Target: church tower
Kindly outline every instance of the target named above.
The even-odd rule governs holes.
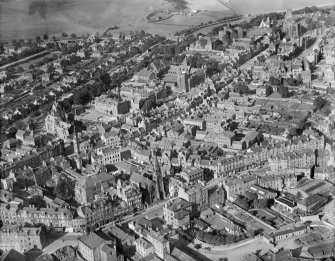
[[[300,35],[300,24],[297,22],[295,20],[292,13],[292,9],[288,9],[285,16],[283,24],[283,28],[285,33],[286,33],[286,36],[290,38],[290,39],[299,37]]]
[[[73,124],[73,137],[72,139],[74,151],[73,158],[74,162],[76,166],[77,170],[82,171],[83,163],[82,159],[79,154],[80,154],[79,141],[77,132],[76,127],[75,121],[76,117],[76,112],[75,112]]]
[[[79,151],[79,146],[78,135],[77,135],[75,123],[74,122],[73,138],[73,144],[74,150],[74,154],[79,155],[80,149]]]
[[[157,157],[157,153],[155,148],[152,152],[153,158],[153,162],[154,166],[153,171],[153,179],[155,182],[156,201],[164,200],[166,198],[166,194],[165,192],[163,179],[159,163]]]
[[[177,79],[177,84],[180,90],[184,92],[188,92],[190,88],[189,87],[189,82],[188,75],[185,74],[187,73],[180,73],[182,74],[178,74]]]

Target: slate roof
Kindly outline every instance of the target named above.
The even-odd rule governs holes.
[[[24,255],[23,255],[17,251],[13,249],[10,250],[6,252],[2,255],[0,260],[3,261],[24,261],[26,260]]]
[[[94,249],[98,247],[102,244],[105,243],[105,240],[96,233],[94,232],[88,235],[84,235],[79,238],[79,240],[87,246],[92,249]]]

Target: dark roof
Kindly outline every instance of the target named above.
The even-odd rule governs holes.
[[[107,238],[107,235],[104,235],[105,238],[103,238],[95,232],[93,232],[88,235],[84,235],[78,239],[82,242],[87,246],[92,249],[94,249],[98,247],[105,242],[105,239],[110,240],[110,238]]]
[[[316,256],[329,255],[327,254],[334,253],[335,251],[335,241],[332,241],[332,242],[321,244],[308,248],[309,253],[315,257]]]
[[[196,259],[192,257],[176,247],[175,247],[172,252],[171,255],[175,257],[180,260],[187,261],[196,261]]]
[[[291,201],[285,198],[280,198],[276,199],[276,200],[282,203],[287,205],[288,206],[292,208],[295,207],[295,204]]]
[[[131,181],[138,184],[142,187],[145,188],[149,188],[154,185],[154,182],[151,180],[147,178],[142,175],[139,174],[135,172],[131,175],[130,180]]]
[[[283,235],[289,234],[294,232],[301,231],[306,229],[306,226],[300,226],[298,227],[293,228],[289,229],[288,229],[274,233],[272,235],[273,237],[277,237]]]
[[[197,218],[194,218],[194,223],[200,227],[204,229],[208,227],[209,225],[205,222]]]
[[[3,261],[24,261],[26,260],[24,255],[23,255],[17,251],[13,249],[10,250],[6,252],[2,255],[0,260]]]

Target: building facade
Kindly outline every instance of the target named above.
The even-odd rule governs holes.
[[[33,227],[20,227],[16,225],[3,225],[0,230],[1,234],[0,249],[5,252],[14,249],[19,252],[23,253],[35,247],[35,246],[40,249],[43,249],[45,241],[45,235],[43,229],[40,227],[37,228]]]

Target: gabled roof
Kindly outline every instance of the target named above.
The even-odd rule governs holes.
[[[196,259],[192,257],[176,247],[175,247],[172,252],[171,255],[175,257],[179,260],[186,261],[196,261]]]
[[[89,176],[85,176],[81,178],[78,182],[78,185],[83,187],[88,188],[96,186],[96,184],[100,184],[99,185],[106,182],[115,182],[115,180],[114,176],[105,172],[102,172],[95,175]]]
[[[142,175],[139,174],[135,172],[131,175],[130,180],[131,181],[135,183],[140,185],[141,187],[146,188],[151,188],[149,187],[154,186],[154,182],[151,180],[147,178]]]
[[[80,241],[90,248],[93,249],[94,249],[100,246],[100,245],[105,243],[105,240],[101,237],[95,232],[93,232],[88,235],[84,235],[79,238],[79,242]]]
[[[26,260],[24,255],[23,255],[17,251],[13,249],[10,250],[6,252],[2,255],[0,260],[3,261],[24,261]]]

